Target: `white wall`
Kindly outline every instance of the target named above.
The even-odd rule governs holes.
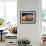
[[[18,20],[17,24],[18,26],[17,30],[18,28],[18,39],[29,39],[31,43],[40,43],[40,39],[41,29],[40,25],[41,27],[41,17],[40,19],[41,15],[41,10],[42,4],[41,6],[42,2],[41,4],[42,0],[18,0],[17,5],[18,3],[17,9],[18,13],[17,11],[18,16],[17,14],[18,17],[17,22]],[[20,11],[36,11],[36,23],[34,24],[20,24]]]

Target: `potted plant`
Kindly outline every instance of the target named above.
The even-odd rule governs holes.
[[[0,27],[2,27],[3,26],[5,21],[4,20],[3,18],[0,18]]]

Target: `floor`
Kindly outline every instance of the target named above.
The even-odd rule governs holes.
[[[5,46],[5,42],[3,41],[4,42],[0,42],[0,46]]]
[[[2,43],[0,40],[0,46],[5,46],[5,42],[3,41]],[[39,46],[42,46],[46,46],[46,43],[43,44]],[[38,46],[37,44],[32,45],[34,46]]]

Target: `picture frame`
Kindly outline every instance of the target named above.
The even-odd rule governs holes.
[[[20,11],[20,23],[23,24],[32,24],[36,23],[36,11]]]

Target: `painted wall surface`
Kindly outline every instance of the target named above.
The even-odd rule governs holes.
[[[18,23],[17,21],[18,29],[17,27],[18,33],[18,39],[26,39],[30,40],[31,43],[40,43],[40,39],[41,31],[41,8],[42,10],[41,6],[42,7],[41,3],[42,5],[42,0],[18,0],[17,3],[17,12],[18,20],[17,18]],[[34,24],[20,24],[20,11],[36,11],[36,23]],[[36,44],[36,46],[37,46],[37,45]]]

